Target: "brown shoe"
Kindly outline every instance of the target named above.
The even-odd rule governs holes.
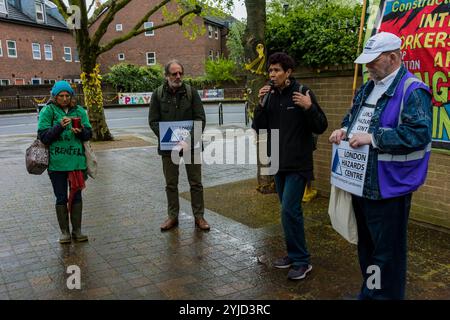
[[[202,230],[206,230],[204,231],[210,230],[210,227],[206,220],[202,217],[203,218],[196,218],[195,221],[195,225],[201,229]]]
[[[174,227],[178,226],[178,219],[174,218],[168,218],[160,227],[161,231],[166,231],[172,229]]]

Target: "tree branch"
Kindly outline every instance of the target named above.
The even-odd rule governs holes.
[[[62,0],[53,0],[54,4],[58,7],[58,10],[60,13],[64,18],[67,22],[67,20],[69,17],[68,13],[67,12],[67,7]],[[71,1],[69,1],[69,5],[71,5]]]
[[[95,0],[92,0],[91,4],[88,9],[87,12],[88,13],[89,13],[95,3]]]
[[[102,13],[104,9],[110,6],[113,0],[109,0],[107,1],[99,6],[99,7],[95,9],[93,14],[89,20],[89,27],[96,21],[100,13]],[[95,0],[94,1],[95,3]]]
[[[162,0],[159,4],[155,6],[142,17],[141,20],[138,21],[132,29],[130,33],[135,31],[139,30],[139,28],[143,26],[144,22],[147,22],[148,18],[169,2],[172,0]]]
[[[125,6],[131,2],[131,0],[123,0],[119,2],[113,0],[105,17],[101,23],[100,24],[97,30],[92,38],[91,43],[92,46],[98,46],[101,39],[106,32],[110,24],[114,19],[115,16],[117,12],[124,8]]]
[[[185,17],[189,15],[194,14],[198,15],[202,10],[200,6],[196,6],[195,8],[186,12],[180,16],[176,19],[147,29],[143,28],[143,26],[137,30],[134,29],[127,34],[121,37],[113,39],[112,41],[105,45],[100,47],[98,51],[99,55],[111,49],[117,45],[124,42],[133,37],[148,31],[156,30],[162,28],[172,25],[177,24],[182,25],[184,21],[182,21]]]

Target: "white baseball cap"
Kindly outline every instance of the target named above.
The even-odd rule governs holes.
[[[369,63],[377,58],[381,53],[395,50],[400,49],[401,45],[401,39],[394,34],[387,32],[380,32],[369,38],[364,48],[362,53],[354,62],[358,64],[364,64]]]

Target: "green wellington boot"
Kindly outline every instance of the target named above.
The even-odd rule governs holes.
[[[60,237],[59,242],[62,244],[69,243],[71,242],[71,238],[69,226],[69,221],[68,210],[66,205],[56,205],[55,207],[58,221],[62,235]]]
[[[81,232],[82,210],[82,202],[80,202],[72,205],[72,211],[70,215],[70,218],[72,226],[72,237],[75,241],[80,242],[87,241],[88,237],[87,236],[82,234]]]

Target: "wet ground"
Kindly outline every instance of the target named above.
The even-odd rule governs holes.
[[[95,180],[89,179],[84,195],[83,231],[89,236],[89,242],[61,245],[57,242],[59,230],[54,210],[54,198],[47,174],[32,176],[25,171],[24,150],[33,140],[32,136],[1,138],[0,174],[0,299],[275,299],[344,299],[356,296],[361,282],[355,247],[341,238],[330,226],[326,211],[327,198],[318,198],[305,217],[306,235],[314,269],[305,280],[291,281],[286,279],[287,270],[272,269],[270,261],[284,254],[283,234],[279,223],[273,222],[249,226],[242,220],[220,214],[220,206],[206,212],[205,216],[212,227],[208,233],[195,229],[189,201],[181,198],[180,226],[172,231],[161,233],[158,226],[166,219],[166,203],[161,163],[155,147],[147,146],[98,151],[99,175]],[[409,230],[409,247],[407,299],[450,299],[450,234],[411,223]],[[246,181],[256,176],[256,168],[251,165],[204,165],[203,170],[204,188],[216,187],[233,182]],[[67,267],[77,264],[81,271],[81,290],[67,288]],[[180,192],[189,191],[185,171],[181,169]],[[236,193],[234,199],[244,214],[249,206]],[[233,188],[222,188],[224,199],[233,194]],[[153,142],[155,138],[143,130],[140,134]]]

